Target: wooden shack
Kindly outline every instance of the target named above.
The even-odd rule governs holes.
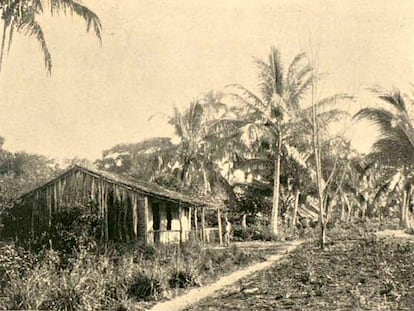
[[[205,228],[204,212],[205,208],[217,208],[219,228],[216,228],[221,242],[221,225],[220,208],[180,193],[166,189],[156,184],[144,182],[93,168],[75,165],[62,174],[45,184],[23,195],[15,206],[16,222],[20,226],[15,230],[21,238],[33,238],[50,228],[52,219],[54,213],[67,207],[76,204],[87,207],[93,202],[97,208],[102,224],[102,240],[107,241],[127,241],[136,240],[145,244],[178,242],[188,240],[190,236],[195,237],[200,236],[202,240],[206,240],[206,232],[211,232],[211,228]]]

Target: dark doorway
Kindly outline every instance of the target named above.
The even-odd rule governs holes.
[[[153,226],[154,238],[154,242],[157,243],[160,241],[160,231],[159,233],[160,227],[160,209],[158,204],[153,204],[153,208],[152,206],[153,212]]]
[[[166,211],[167,224],[167,228],[165,229],[170,230],[171,230],[172,226],[172,211],[171,206],[167,206]]]

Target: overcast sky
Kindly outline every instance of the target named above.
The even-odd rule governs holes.
[[[83,1],[100,16],[104,28],[102,47],[92,34],[86,34],[83,20],[73,17],[44,17],[40,18],[53,58],[54,66],[51,78],[46,76],[41,53],[36,40],[16,35],[10,53],[6,58],[3,70],[0,74],[0,135],[6,138],[5,148],[14,151],[23,150],[58,158],[82,157],[93,160],[101,156],[101,151],[118,143],[137,142],[147,137],[171,135],[172,131],[161,117],[148,122],[149,116],[161,112],[169,114],[174,104],[184,108],[191,100],[212,89],[222,89],[225,85],[238,82],[254,90],[256,73],[252,57],[266,58],[272,44],[281,50],[283,63],[288,64],[296,54],[311,48],[317,51],[318,70],[329,74],[321,88],[322,96],[338,92],[347,92],[358,96],[360,100],[355,105],[356,109],[371,100],[364,91],[367,87],[378,83],[386,87],[406,85],[413,81],[414,63],[414,1],[315,0],[311,1],[191,1],[87,0]],[[347,133],[359,148],[369,141],[374,131],[347,126]]]

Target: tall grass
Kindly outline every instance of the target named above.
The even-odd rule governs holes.
[[[160,247],[132,245],[128,247],[115,247],[104,253],[90,250],[95,248],[87,245],[80,246],[77,251],[70,255],[47,249],[34,255],[12,244],[3,244],[0,248],[0,277],[1,291],[0,309],[26,309],[49,310],[128,310],[131,305],[138,301],[153,301],[172,296],[184,288],[199,286],[208,280],[233,270],[238,266],[264,259],[260,255],[234,247],[217,250],[205,248],[195,243],[186,243],[179,245],[158,246]]]

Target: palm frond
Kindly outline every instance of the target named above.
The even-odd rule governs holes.
[[[340,93],[330,96],[329,96],[320,100],[316,103],[316,106],[318,110],[323,109],[334,106],[341,103],[345,101],[354,101],[355,97],[345,93]],[[313,107],[309,107],[304,111],[311,112],[312,108]]]
[[[325,128],[333,122],[337,122],[344,119],[345,117],[349,116],[349,112],[346,111],[341,109],[331,109],[331,110],[319,113],[317,116],[317,120],[320,128]]]
[[[403,97],[398,89],[396,89],[389,91],[379,86],[374,86],[376,87],[369,88],[370,91],[376,94],[379,99],[388,104],[389,104],[395,108],[401,113],[407,113],[407,109],[406,104]]]
[[[201,130],[203,119],[204,110],[202,105],[201,105],[200,101],[196,100],[191,102],[189,107],[184,114],[186,120],[184,121],[188,124],[189,132],[194,133],[196,133]]]
[[[11,44],[13,39],[14,31],[14,25],[12,22],[10,25],[9,33],[8,44],[7,53],[10,53]]]
[[[272,97],[276,92],[274,83],[271,69],[269,65],[263,61],[259,59],[255,59],[256,66],[258,67],[258,86],[260,90],[260,92],[264,102],[269,105],[271,101]]]
[[[262,114],[267,115],[268,115],[269,105],[261,100],[261,99],[252,92],[247,89],[241,85],[239,84],[232,84],[227,87],[229,87],[233,88],[238,91],[242,93],[240,94],[234,93],[230,94],[231,96],[241,103],[256,110],[259,110]]]
[[[275,93],[282,97],[284,92],[284,84],[283,68],[280,57],[280,53],[275,47],[271,47],[271,52],[269,56],[269,62],[267,63],[259,59],[255,59],[256,66],[258,67],[259,86],[261,90],[261,94],[263,98],[265,103],[270,103]]]
[[[93,29],[97,38],[101,41],[102,39],[101,33],[102,31],[102,25],[98,16],[91,10],[85,6],[76,1],[72,0],[50,0],[51,14],[62,12],[65,14],[70,13],[74,13],[82,18],[86,23],[88,33],[92,29]]]
[[[6,39],[7,29],[8,25],[6,19],[5,19],[3,23],[2,41],[0,51],[0,72],[2,69],[3,61],[4,57],[5,39]]]
[[[306,162],[309,157],[301,153],[293,146],[289,144],[285,141],[283,146],[284,150],[290,158],[291,158],[298,164],[303,168],[307,170],[311,170],[309,166]]]
[[[281,96],[283,93],[284,89],[283,68],[282,63],[280,58],[280,54],[279,50],[274,47],[271,48],[271,53],[269,57],[269,63],[271,67],[275,88],[275,92]]]
[[[287,79],[290,83],[298,78],[297,67],[300,63],[302,60],[306,59],[306,53],[302,52],[302,53],[297,54],[289,66],[287,75]]]
[[[42,51],[44,56],[44,61],[46,70],[50,75],[52,68],[52,62],[51,55],[48,48],[43,31],[39,23],[35,20],[34,15],[27,15],[17,26],[17,31],[23,33],[28,36],[34,36],[37,40],[40,45]]]
[[[287,103],[288,101],[292,107],[296,110],[299,110],[299,102],[310,88],[311,87],[314,80],[313,76],[309,76],[304,82],[297,83],[296,85],[290,85],[290,88],[288,94],[289,99],[288,97]]]
[[[385,134],[389,133],[390,130],[392,130],[392,124],[391,124],[394,119],[394,115],[389,111],[385,109],[381,108],[373,108],[367,107],[369,108],[364,108],[362,109],[357,113],[353,116],[353,119],[358,120],[366,119],[367,120],[371,123],[379,127],[380,130]]]
[[[8,51],[10,51],[14,31],[20,32],[26,35],[35,37],[39,43],[43,52],[46,70],[50,75],[52,67],[52,59],[46,43],[44,34],[40,25],[36,20],[36,16],[43,12],[45,0],[33,0],[29,1],[17,0],[15,1],[9,1],[7,6],[2,7],[2,18],[4,22],[2,44],[0,55],[0,69],[3,58],[6,34],[6,30],[9,29]],[[85,20],[87,31],[94,30],[95,34],[100,41],[102,40],[101,34],[102,26],[98,16],[87,7],[74,0],[49,0],[50,10],[52,14],[60,12],[75,14]]]
[[[240,133],[240,141],[246,146],[250,148],[255,144],[256,144],[263,141],[268,141],[269,143],[273,140],[274,136],[275,135],[271,135],[272,131],[273,130],[269,129],[266,125],[262,124],[249,123],[239,129]]]

